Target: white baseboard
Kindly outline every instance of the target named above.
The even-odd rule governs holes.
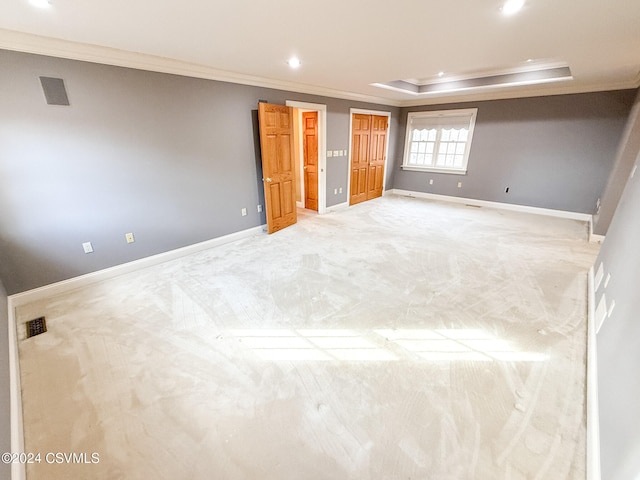
[[[326,208],[326,212],[332,212],[341,210],[349,207],[349,203],[347,202],[342,202],[344,203],[337,204]]]
[[[595,322],[595,304],[594,271],[593,267],[590,268],[588,279],[588,313],[587,336],[587,400],[587,480],[601,480],[600,454],[599,419],[598,390],[597,359],[597,342]]]
[[[589,242],[592,243],[602,244],[606,236],[602,235],[594,234],[593,231],[593,215],[592,217],[589,221]]]
[[[9,300],[15,308],[26,304],[53,296],[94,283],[169,261],[231,242],[264,233],[264,225],[262,225],[237,232],[202,242],[144,258],[62,281],[9,296]]]
[[[11,433],[11,449],[13,453],[24,453],[24,432],[17,331],[15,312],[16,307],[101,281],[144,268],[162,263],[234,241],[264,233],[263,225],[188,246],[94,272],[42,287],[9,296],[8,301],[9,364],[10,372],[10,411]],[[26,474],[25,465],[17,462],[11,465],[11,480],[26,480]]]
[[[592,215],[583,213],[558,210],[504,203],[481,200],[462,197],[458,197],[421,192],[396,189],[390,189],[389,194],[419,198],[429,199],[439,201],[444,201],[482,207],[487,207],[505,210],[549,216],[570,219],[587,222],[591,221]]]
[[[15,318],[15,307],[12,303],[11,297],[8,298],[8,327],[9,361],[10,420],[11,438],[11,453],[24,453],[24,437],[21,386],[17,333]],[[16,462],[11,464],[11,480],[25,480],[26,476],[26,468],[24,463]]]
[[[19,306],[127,273],[175,259],[237,240],[263,233],[265,226],[259,226],[203,242],[116,266],[17,294],[8,297],[9,322],[8,320],[9,338],[11,437],[11,448],[13,453],[24,453],[24,435],[18,349],[15,314],[15,308]],[[594,319],[595,292],[593,288],[594,276],[593,267],[589,273],[587,372],[587,480],[600,480],[600,464],[597,385],[596,342]],[[591,215],[515,205],[471,199],[395,189],[385,191],[385,195],[397,195],[422,198],[496,208],[585,221],[590,221]],[[11,480],[26,480],[26,472],[24,464],[12,463]],[[349,206],[348,201],[327,208],[327,212],[342,210]]]

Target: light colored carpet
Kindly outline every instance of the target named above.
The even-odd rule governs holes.
[[[98,464],[37,464],[27,466],[28,480],[83,479],[258,479],[262,480],[379,479],[585,479],[585,365],[587,272],[597,253],[597,246],[586,242],[587,225],[576,221],[390,196],[323,216],[301,214],[298,224],[271,236],[260,235],[110,280],[18,309],[18,323],[46,314],[48,333],[19,343],[27,452],[99,453]]]

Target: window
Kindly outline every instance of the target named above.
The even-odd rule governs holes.
[[[445,173],[466,174],[468,159],[476,117],[477,109],[460,110],[435,111],[423,112],[412,112],[408,114],[405,150],[402,168],[406,170],[431,171]]]

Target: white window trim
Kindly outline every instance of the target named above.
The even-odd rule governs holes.
[[[401,166],[402,170],[450,174],[463,175],[467,173],[468,162],[473,136],[478,108],[462,109],[449,110],[409,112],[407,118],[405,145],[402,164]],[[470,115],[470,121],[467,145],[464,156],[462,168],[448,168],[429,166],[424,167],[408,164],[412,134],[411,129],[412,118],[417,117],[442,117],[453,116],[457,117]]]

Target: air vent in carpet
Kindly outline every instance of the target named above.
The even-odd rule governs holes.
[[[31,338],[31,337],[47,332],[45,317],[40,317],[26,322],[27,338]]]

